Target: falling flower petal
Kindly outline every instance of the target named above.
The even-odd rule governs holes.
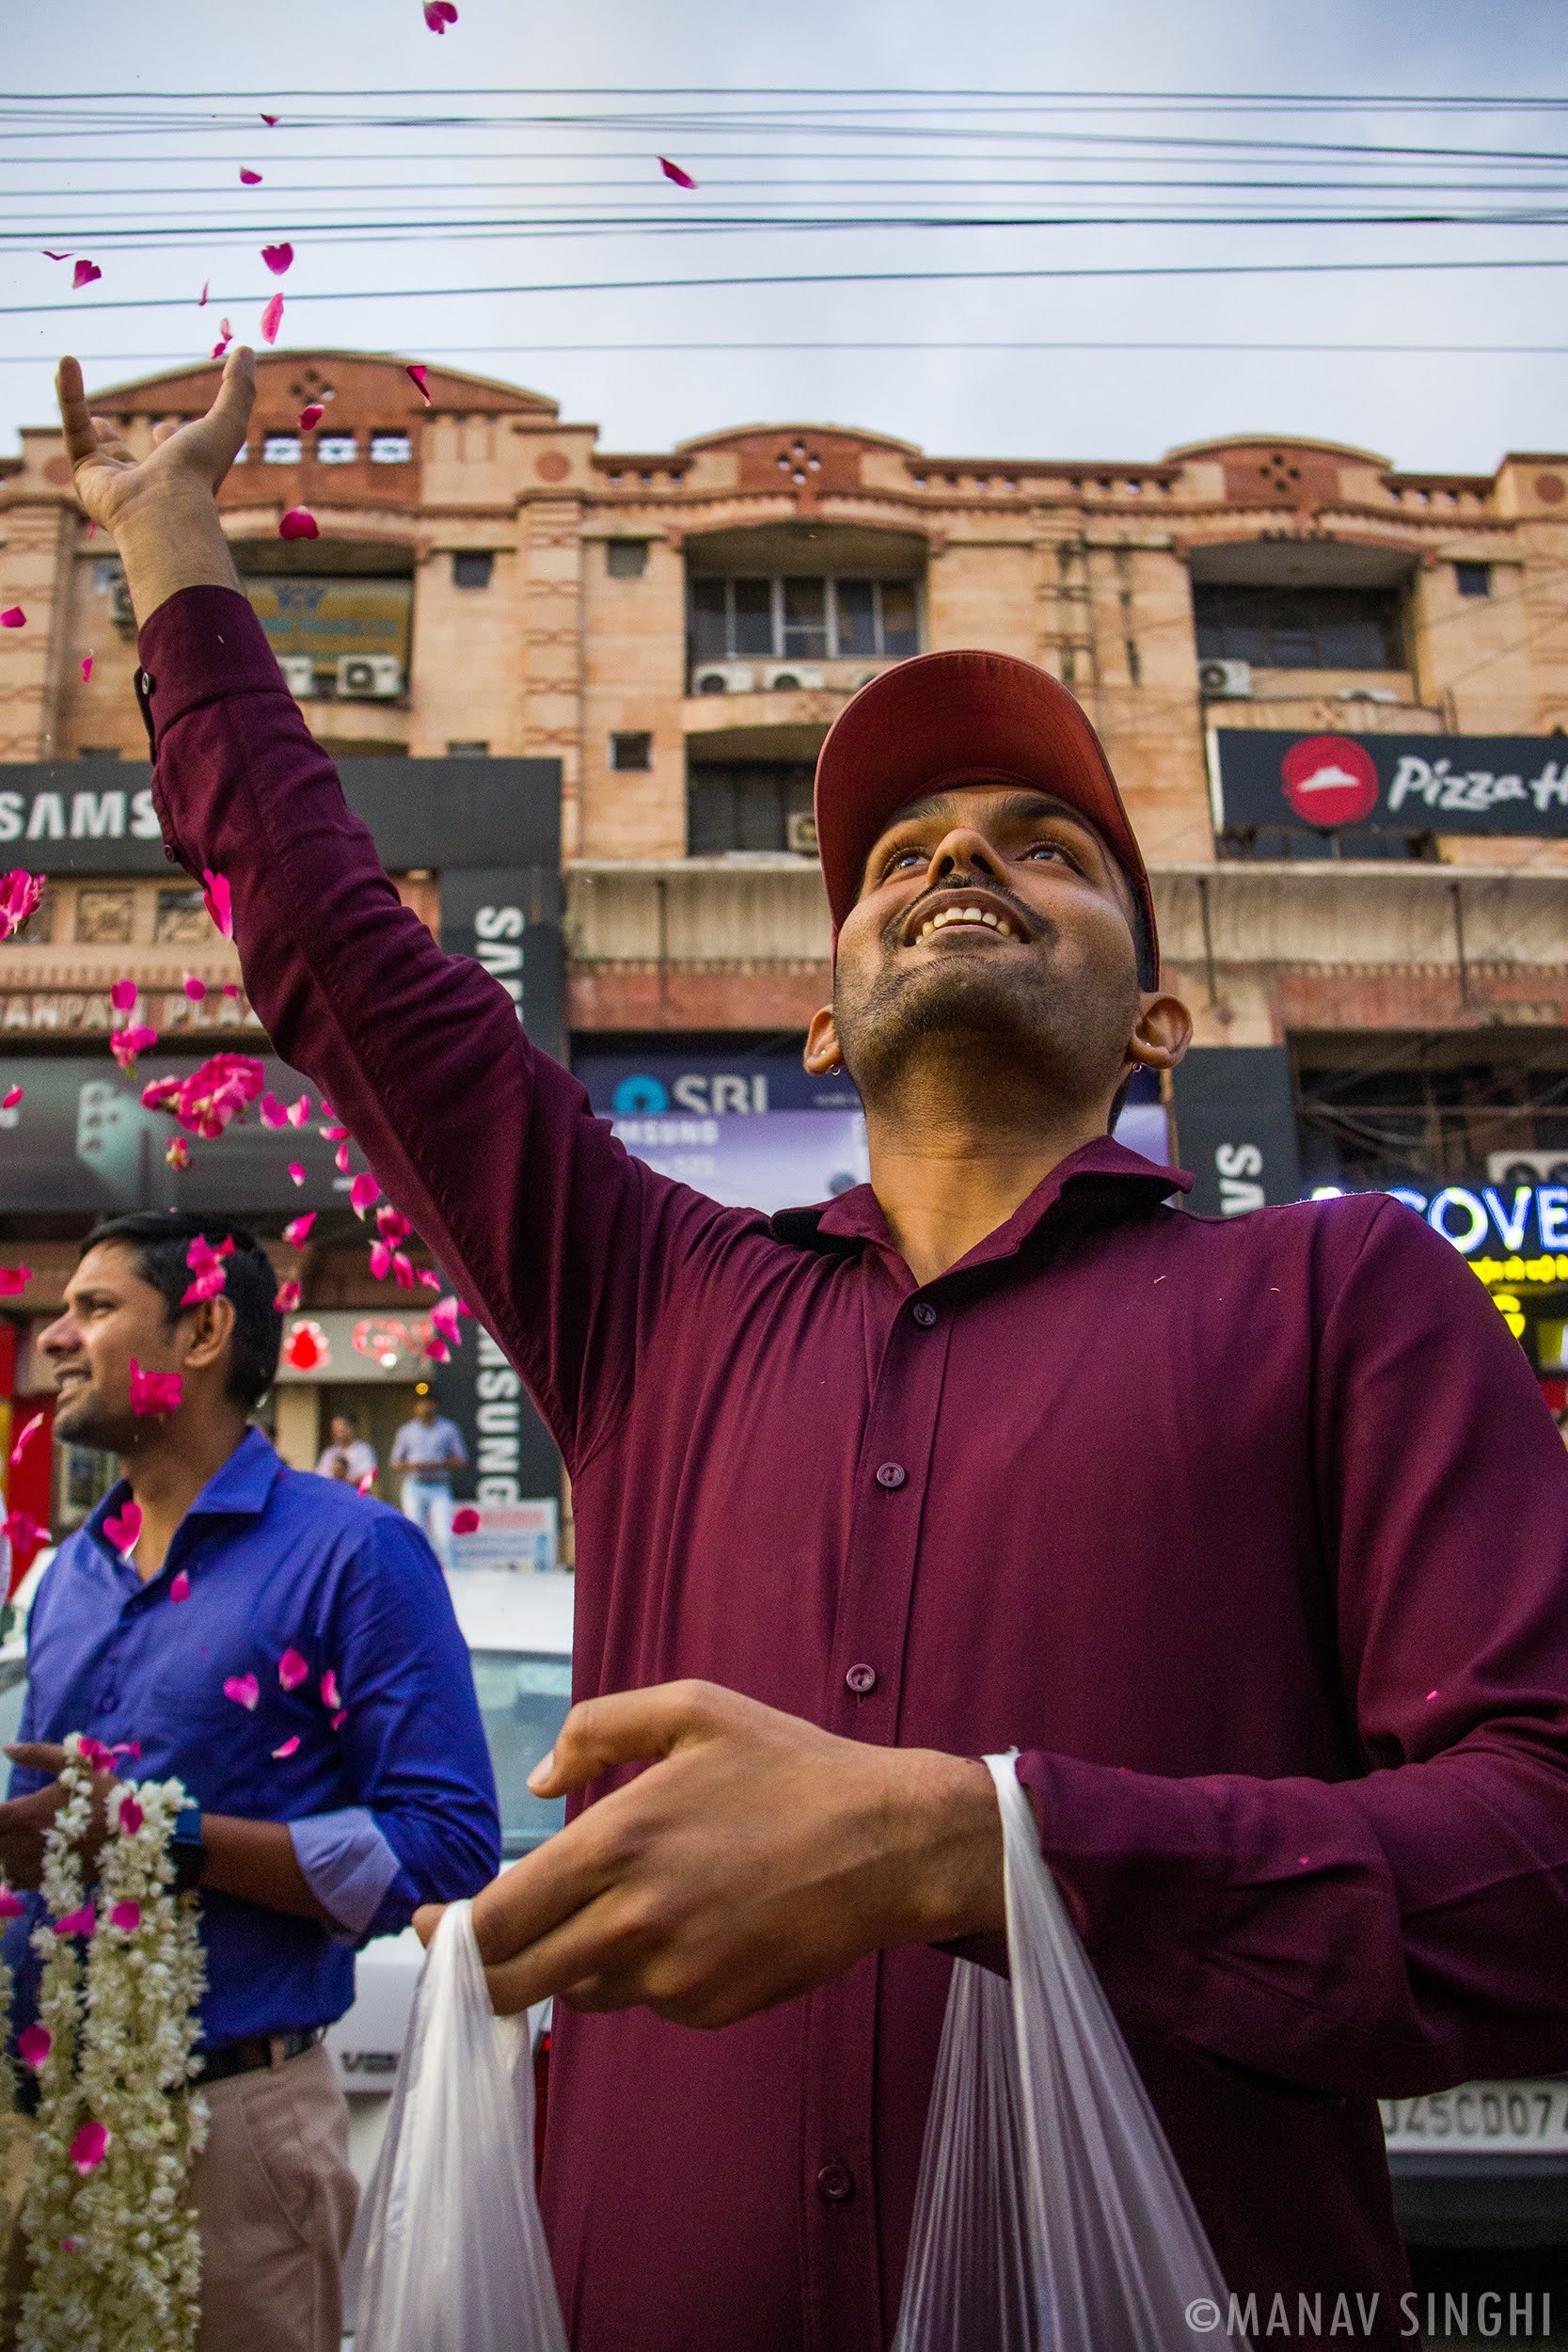
[[[183,993],[188,1000],[194,1004],[198,1004],[205,1000],[207,990],[205,982],[198,977],[187,973],[183,977],[182,985]]]
[[[1437,1698],[1438,1694],[1438,1691],[1435,1687],[1426,1694],[1426,1701],[1423,1703],[1430,1703]]]
[[[310,431],[321,421],[325,414],[324,405],[317,403],[311,403],[303,407],[299,412],[298,421],[299,429],[303,432]]]
[[[451,1359],[451,1349],[445,1341],[437,1336],[429,1342],[423,1352],[427,1359],[434,1362],[444,1363]]]
[[[267,127],[275,127],[280,119],[277,116],[262,113],[260,118]]]
[[[230,885],[222,874],[203,868],[203,898],[210,917],[224,938],[231,940],[233,935],[232,905]]]
[[[298,1279],[291,1279],[283,1283],[276,1294],[274,1304],[278,1312],[291,1312],[298,1310],[302,1301],[302,1289]]]
[[[183,1137],[176,1136],[171,1140],[165,1154],[166,1165],[180,1171],[188,1168],[190,1163],[189,1148]]]
[[[279,534],[284,540],[313,539],[319,537],[319,527],[313,515],[306,508],[293,508],[283,515],[278,527]]]
[[[386,1280],[391,1270],[391,1252],[389,1247],[383,1242],[377,1241],[370,1245],[370,1268],[372,1278],[378,1280]]]
[[[82,2125],[71,2143],[69,2158],[75,2169],[84,2178],[103,2161],[109,2142],[109,2135],[103,2123],[89,2121]]]
[[[356,1482],[356,1490],[362,1497],[372,1494],[375,1482],[375,1472],[372,1470],[364,1473]]]
[[[282,294],[278,292],[270,299],[263,311],[261,326],[261,338],[270,344],[275,344],[283,316],[284,303]]]
[[[14,1465],[20,1462],[24,1452],[33,1439],[39,1435],[45,1423],[45,1414],[40,1410],[30,1417],[24,1422],[10,1450],[10,1461]]]
[[[345,1140],[350,1133],[346,1127],[334,1121],[321,1126],[319,1131],[324,1139],[336,1142]]]
[[[214,346],[210,357],[214,360],[224,357],[231,338],[231,333],[226,332]]]
[[[133,1500],[128,1500],[119,1514],[110,1514],[102,1521],[103,1533],[113,1547],[127,1556],[133,1551],[139,1537],[143,1518],[141,1507]]]
[[[260,1690],[258,1679],[253,1672],[241,1677],[230,1677],[223,1684],[224,1696],[253,1712],[259,1703]]]
[[[335,1154],[335,1164],[341,1173],[347,1174],[349,1170],[349,1145],[345,1142],[340,1144]]]
[[[298,1249],[304,1247],[318,1212],[311,1211],[303,1214],[284,1226],[282,1237],[292,1247]]]
[[[62,261],[71,257],[70,251],[56,252],[42,248],[45,258],[56,261]]]
[[[19,930],[41,901],[45,887],[44,877],[19,868],[0,873],[0,939],[8,938]],[[0,615],[0,625],[20,626],[20,620],[13,622],[9,615]]]
[[[23,1915],[24,1906],[21,1899],[8,1885],[0,1884],[0,1918],[8,1919]]]
[[[451,1521],[451,1532],[459,1536],[476,1533],[480,1525],[480,1517],[477,1509],[471,1506],[463,1506],[453,1512]]]
[[[91,1936],[97,1923],[91,1903],[84,1903],[81,1907],[68,1914],[62,1915],[59,1919],[52,1923],[54,1932],[56,1936],[74,1935]]]
[[[405,1239],[412,1230],[409,1221],[388,1201],[377,1209],[375,1221],[382,1238],[394,1245]]]
[[[288,1116],[290,1123],[297,1129],[303,1126],[309,1120],[310,1104],[310,1097],[307,1094],[303,1094],[289,1108]]]
[[[24,2062],[35,2074],[40,2073],[52,2047],[53,2037],[49,2028],[35,2023],[23,2030],[18,2039],[18,2052]]]
[[[404,1251],[400,1249],[392,1252],[392,1270],[398,1286],[406,1289],[414,1287],[414,1269],[411,1262]]]
[[[222,994],[227,999],[237,999],[240,992],[238,983],[226,982],[222,986]]]
[[[191,1591],[189,1576],[184,1570],[177,1571],[170,1581],[168,1595],[170,1604],[180,1604],[189,1599]]]
[[[109,992],[111,1004],[115,1010],[128,1013],[135,1006],[138,991],[137,982],[133,978],[120,978],[112,984]]]
[[[20,628],[25,625],[25,613],[24,609],[19,606],[14,606],[0,613],[0,628]]]
[[[226,1286],[225,1271],[220,1265],[202,1270],[188,1286],[181,1300],[182,1310],[200,1303],[222,1293]]]
[[[112,1034],[110,1040],[110,1050],[121,1068],[129,1074],[134,1073],[138,1055],[157,1043],[159,1033],[148,1025],[134,1025]]]
[[[426,1288],[438,1292],[440,1288],[440,1277],[431,1269],[420,1269],[417,1278],[418,1281]]]
[[[123,1932],[134,1933],[139,1929],[141,1922],[141,1907],[139,1902],[132,1898],[115,1902],[109,1913],[109,1925]]]
[[[292,243],[284,242],[277,245],[265,246],[261,250],[261,257],[269,271],[277,276],[285,274],[292,264],[294,255]]]
[[[24,1088],[18,1085],[8,1089],[0,1100],[0,1108],[8,1109],[16,1107],[24,1098]]]
[[[34,1551],[48,1539],[48,1530],[38,1522],[28,1511],[18,1507],[11,1510],[0,1523],[0,1533],[16,1551]]]
[[[424,0],[423,14],[427,28],[438,35],[444,35],[448,24],[456,24],[458,11],[452,0]]]
[[[258,1106],[259,1117],[262,1125],[267,1128],[277,1130],[286,1126],[288,1115],[286,1107],[269,1089],[262,1094]]]
[[[141,1099],[145,1108],[164,1111],[187,1132],[208,1140],[217,1137],[262,1091],[265,1077],[264,1065],[257,1057],[226,1052],[211,1056],[184,1078],[167,1077],[144,1087]]]
[[[309,1669],[308,1661],[297,1650],[291,1646],[283,1653],[278,1665],[278,1678],[284,1691],[292,1691],[309,1678]]]
[[[11,1267],[0,1266],[0,1296],[18,1296],[32,1278],[32,1270],[24,1265]]]
[[[302,1163],[295,1161],[288,1164],[287,1171],[292,1181],[297,1185],[304,1185],[306,1172]]]
[[[380,1197],[381,1187],[372,1175],[366,1171],[355,1177],[350,1188],[350,1204],[357,1217],[363,1218],[369,1209]]]
[[[84,683],[89,682],[94,663],[94,656],[89,653],[81,658],[80,664],[81,675]]]
[[[210,280],[205,280],[198,303],[198,307],[205,307],[209,297]]]
[[[120,1799],[118,1820],[119,1835],[129,1837],[137,1835],[143,1825],[145,1817],[143,1808],[134,1793],[126,1791]]]
[[[300,1747],[300,1737],[294,1734],[271,1752],[274,1759],[281,1760],[292,1756]]]
[[[663,156],[657,158],[664,176],[678,186],[689,190],[697,189],[698,182],[681,167]]]
[[[404,372],[414,382],[427,404],[431,404],[432,397],[429,393],[427,380],[428,367],[420,362],[407,365]]]
[[[177,1373],[167,1375],[146,1372],[133,1357],[131,1363],[130,1388],[133,1415],[143,1418],[163,1417],[178,1409],[182,1396],[182,1375]]]
[[[242,184],[251,186],[261,184],[263,176],[259,172],[242,166],[239,169],[239,178]]]
[[[347,1710],[343,1709],[335,1714],[330,1720],[330,1728],[336,1733],[347,1720]]]
[[[111,1753],[114,1756],[126,1756],[135,1760],[139,1760],[141,1756],[141,1744],[139,1740],[114,1743]]]
[[[112,1769],[113,1761],[112,1752],[106,1744],[91,1735],[81,1735],[78,1743],[80,1755],[94,1772],[104,1772]]]
[[[91,262],[84,258],[77,261],[74,267],[72,282],[73,290],[78,290],[102,277],[102,270]]]
[[[322,1677],[320,1684],[320,1693],[323,1705],[329,1710],[339,1709],[342,1703],[336,1677],[335,1670],[327,1670]]]

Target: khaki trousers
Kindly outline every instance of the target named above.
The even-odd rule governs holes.
[[[357,2206],[357,2186],[348,2160],[348,2109],[324,2049],[317,2047],[274,2067],[227,2078],[209,2087],[210,2137],[193,2167],[191,2187],[199,2223],[202,2263],[201,2312],[196,2352],[339,2352],[341,2333],[341,2265]]]

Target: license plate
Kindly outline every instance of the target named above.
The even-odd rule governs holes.
[[[1399,2153],[1433,2153],[1445,2151],[1568,2153],[1568,2078],[1469,2083],[1449,2090],[1416,2097],[1380,2100],[1386,2149]]]

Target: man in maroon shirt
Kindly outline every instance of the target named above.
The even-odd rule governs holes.
[[[1186,1015],[1159,987],[1144,868],[1088,723],[1051,680],[995,656],[929,657],[871,688],[842,718],[823,759],[818,822],[839,941],[835,1005],[812,1025],[813,1066],[844,1057],[865,1098],[873,1184],[775,1218],[721,1208],[627,1158],[571,1078],[531,1048],[506,994],[404,911],[290,696],[237,584],[212,498],[248,419],[252,363],[236,352],[213,411],[137,461],[87,416],[73,362],[61,372],[67,437],[82,501],[115,533],[137,612],[158,803],[171,855],[228,876],[250,994],[277,1046],[331,1095],[382,1179],[520,1368],[572,1470],[579,1561],[575,1709],[542,1786],[575,1799],[569,1828],[481,1897],[475,1915],[500,2003],[560,1994],[544,2179],[546,2225],[577,2352],[879,2352],[893,2330],[948,1964],[936,1947],[994,1931],[1002,1917],[995,1808],[977,1755],[1016,1743],[1049,1863],[1069,1899],[1233,2290],[1259,2298],[1254,2331],[1296,2341],[1344,2295],[1365,2344],[1409,2344],[1417,2325],[1390,2207],[1375,2097],[1568,2064],[1568,1464],[1524,1359],[1462,1260],[1397,1202],[1373,1196],[1207,1222],[1169,1206],[1180,1180],[1108,1139],[1113,1101],[1131,1070],[1178,1058]]]

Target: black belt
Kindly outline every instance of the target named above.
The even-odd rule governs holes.
[[[318,2045],[324,2038],[325,2027],[278,2035],[252,2034],[202,2054],[192,2080],[199,2086],[252,2072],[278,2066]]]

